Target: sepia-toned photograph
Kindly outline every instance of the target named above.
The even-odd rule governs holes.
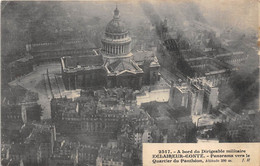
[[[136,166],[196,164],[200,166],[211,163],[220,165],[237,162],[256,166],[252,161],[254,156],[260,156],[260,151],[251,152],[260,140],[259,77],[259,67],[258,46],[260,46],[258,18],[258,6],[260,2],[253,0],[160,0],[94,1],[1,1],[1,166]],[[156,151],[151,151],[149,162],[143,162],[144,150],[149,154],[149,148],[144,149],[144,145],[150,147],[156,144]],[[198,149],[172,150],[176,143],[176,148],[184,147],[190,143]],[[199,145],[213,144],[221,149],[201,149]],[[232,149],[228,143],[236,144]],[[225,142],[228,147],[221,148]],[[236,143],[242,143],[240,148]],[[169,149],[162,147],[166,147],[169,142]]]

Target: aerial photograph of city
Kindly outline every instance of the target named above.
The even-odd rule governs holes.
[[[260,142],[259,78],[258,44],[260,46],[258,18],[258,1],[254,0],[168,0],[162,1],[146,0],[108,1],[1,1],[1,166],[142,166],[142,143],[233,143]]]

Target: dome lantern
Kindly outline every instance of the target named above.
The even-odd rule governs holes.
[[[116,5],[116,9],[114,11],[114,19],[119,19],[120,18],[119,11]]]
[[[106,29],[106,33],[115,34],[127,33],[127,31],[124,24],[120,19],[120,14],[118,9],[116,6],[116,9],[114,11],[114,15],[112,20],[107,24]]]

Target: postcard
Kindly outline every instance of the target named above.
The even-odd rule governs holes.
[[[258,46],[260,46],[259,33],[259,2],[255,0],[142,0],[114,1],[110,0],[98,1],[40,1],[1,1],[1,165],[30,166],[129,166],[215,165],[254,166],[260,165],[260,151],[259,70]]]

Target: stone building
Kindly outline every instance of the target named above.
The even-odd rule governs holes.
[[[215,58],[221,61],[225,62],[234,66],[238,66],[240,65],[247,60],[248,56],[248,55],[241,51],[237,52],[229,52],[215,55]]]
[[[66,142],[64,139],[63,141],[59,141],[55,142],[54,151],[52,155],[50,157],[48,163],[48,165],[53,166],[57,166],[61,165],[68,166],[77,166],[78,164],[78,154],[77,145],[72,143],[73,142]]]
[[[121,20],[119,10],[116,8],[114,11],[114,15],[112,20],[108,23],[106,27],[104,36],[101,41],[102,45],[102,49],[87,53],[86,53],[81,56],[62,57],[61,60],[63,81],[64,81],[66,89],[84,89],[95,86],[105,86],[109,88],[118,87],[130,87],[134,89],[140,89],[143,84],[153,84],[159,79],[158,72],[160,66],[157,59],[154,54],[148,59],[144,59],[145,56],[139,55],[143,53],[138,53],[135,57],[131,51],[131,38],[128,31]],[[144,62],[140,67],[136,60]]]
[[[23,160],[17,161],[10,159],[2,159],[1,161],[1,165],[4,166],[24,166]]]
[[[22,160],[25,165],[37,165],[41,163],[41,153],[40,148],[37,144],[33,143],[29,143],[21,144],[16,143],[11,145],[10,154],[10,159],[11,159],[18,162]]]
[[[78,160],[79,166],[92,165],[96,165],[96,157],[97,159],[99,147],[97,146],[87,145],[83,145],[81,144],[77,147],[78,151]]]
[[[86,133],[94,135],[109,135],[115,132],[117,128],[120,123],[125,121],[127,116],[126,115],[126,108],[120,104],[117,104],[112,106],[108,106],[101,103],[96,100],[93,97],[89,96],[85,98],[80,97],[80,98],[73,101],[70,99],[63,98],[57,99],[52,99],[51,104],[51,111],[52,119],[56,126],[58,132],[65,133]]]
[[[144,72],[143,79],[143,84],[148,85],[152,85],[159,81],[161,76],[159,72],[158,73],[160,66],[157,58],[155,55],[155,50],[151,50],[153,51],[137,51],[133,53],[133,57],[135,61],[138,65]]]
[[[121,87],[119,86],[128,87],[132,87],[135,89],[140,89],[142,85],[142,81],[144,72],[138,65],[133,58],[133,54],[131,52],[131,38],[129,35],[129,33],[124,24],[121,20],[119,10],[116,8],[114,11],[114,15],[112,20],[107,24],[104,37],[101,41],[103,46],[102,51],[103,57],[105,62],[104,66],[106,70],[107,74],[107,87]]]
[[[151,129],[147,127],[148,128],[146,128],[139,130],[134,131],[133,135],[132,138],[133,136],[132,142],[139,147],[142,146],[142,143],[152,143],[153,141],[152,133],[152,129]]]
[[[21,160],[23,161],[24,165],[47,165],[49,157],[53,154],[53,151],[54,143],[56,140],[56,131],[54,126],[32,123],[33,124],[29,124],[23,125],[19,132],[19,138],[16,138],[16,140],[11,140],[15,142],[12,142],[8,147],[9,151],[8,152],[8,156],[6,155],[1,157],[5,157],[5,159],[9,159],[17,162]]]
[[[113,148],[101,146],[99,150],[97,159],[96,160],[96,166],[123,166],[124,164],[122,156],[122,151],[116,147],[111,147]]]
[[[1,126],[2,132],[5,131],[19,131],[23,125],[27,123],[27,119],[26,110],[21,107],[23,106],[19,105],[13,105],[3,104],[1,107]]]
[[[247,56],[242,52],[229,52],[221,53],[220,49],[221,50],[225,50],[221,45],[218,39],[214,33],[206,28],[199,25],[194,25],[201,29],[201,28],[206,30],[202,30],[189,31],[192,33],[190,35],[188,31],[184,31],[185,36],[194,36],[194,41],[188,39],[181,34],[179,34],[175,40],[169,33],[167,29],[167,20],[163,21],[160,26],[162,30],[159,29],[160,39],[157,46],[161,56],[158,56],[160,63],[164,65],[163,67],[171,71],[179,71],[186,76],[193,78],[204,77],[208,80],[212,82],[214,86],[220,86],[218,85],[228,83],[231,72],[234,71],[239,64],[246,60]]]
[[[103,57],[94,50],[90,52],[89,51],[88,55],[73,57],[70,56],[62,57],[61,60],[62,76],[64,84],[66,89],[70,90],[71,89],[84,89],[87,87],[101,86],[105,86],[106,84],[106,73],[103,66]]]
[[[129,123],[129,122],[134,123],[134,126],[142,127],[151,124],[151,118],[148,113],[141,109],[137,109],[134,98],[131,94],[131,91],[124,89],[116,88],[114,89],[110,89],[91,91],[90,90],[81,92],[81,96],[78,98],[73,99],[75,100],[64,98],[55,98],[51,100],[51,112],[52,122],[54,123],[58,133],[82,133],[91,135],[96,136],[100,136],[109,137],[112,135],[117,133],[120,128],[120,126]]]
[[[180,85],[172,85],[170,93],[169,104],[172,107],[177,109],[178,108],[184,108],[190,111],[191,115],[200,115],[204,113],[208,113],[209,112],[211,108],[215,108],[218,104],[218,88],[213,86],[210,82],[205,80],[201,78],[197,79],[188,78],[188,79],[187,83],[184,83]]]
[[[96,165],[96,161],[98,154],[99,149],[99,145],[89,145],[81,144],[78,142],[73,142],[62,139],[62,140],[57,141],[55,142],[54,151],[53,155],[50,157],[49,161],[49,165],[52,166],[64,165],[68,165],[75,166],[73,165],[82,166],[88,166],[86,165],[92,166]]]
[[[157,49],[161,56],[158,56],[159,61],[162,65],[163,63],[163,67],[171,71],[173,70],[177,71],[175,70],[179,71],[188,76],[192,76],[194,75],[194,71],[193,70],[185,60],[185,54],[187,54],[187,52],[190,52],[190,47],[188,42],[182,39],[178,39],[166,38],[168,39],[163,39],[158,42]]]
[[[56,130],[55,126],[46,125],[38,124],[33,124],[33,129],[29,136],[26,138],[25,143],[28,144],[34,144],[38,146],[41,154],[41,162],[46,163],[48,162],[48,159],[53,153],[54,144],[56,140]]]
[[[187,60],[188,63],[195,72],[195,77],[204,77],[209,81],[213,83],[213,86],[219,86],[219,85],[228,83],[230,76],[231,72],[237,69],[233,67],[233,66],[227,63],[219,61],[219,60],[213,58],[203,57],[197,57],[199,58],[194,58]]]

